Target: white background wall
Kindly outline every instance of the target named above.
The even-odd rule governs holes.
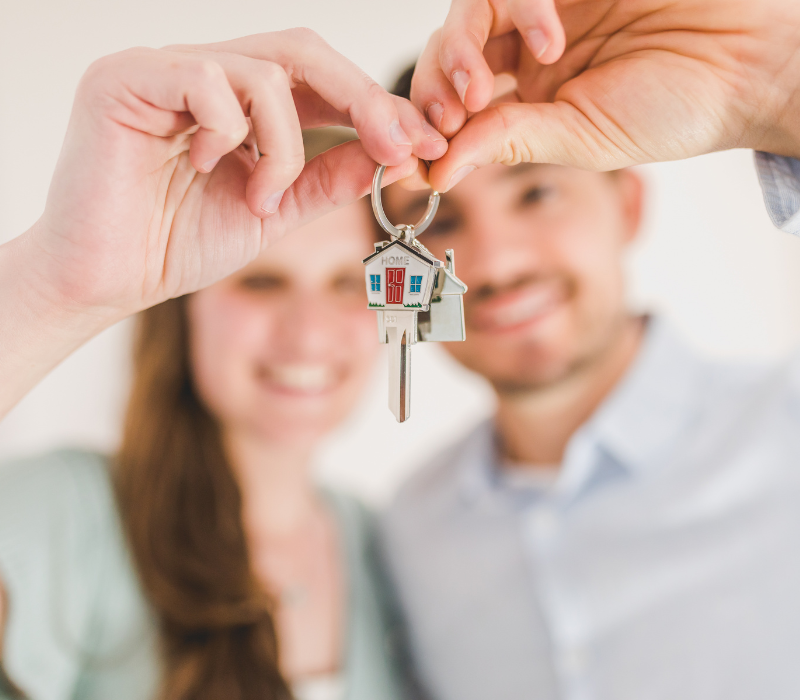
[[[29,0],[3,3],[0,15],[0,243],[24,231],[40,214],[68,118],[73,92],[79,77],[94,58],[131,46],[211,41],[295,26],[309,26],[385,85],[415,55],[446,14],[448,0],[307,0],[277,1],[141,0],[122,2],[115,0]],[[646,228],[630,260],[632,303],[665,311],[692,342],[706,352],[723,357],[775,357],[787,353],[800,339],[800,241],[774,231],[765,213],[749,152],[730,152],[684,162],[644,167],[650,194]],[[386,408],[385,363],[381,363],[373,389],[348,423],[329,442],[319,460],[322,476],[379,501],[389,493],[398,479],[423,458],[492,410],[491,394],[481,381],[460,369],[437,348],[422,345],[414,349],[414,410],[411,422],[397,426]],[[124,323],[92,341],[49,376],[0,425],[0,459],[63,444],[85,444],[110,450],[115,444],[126,393],[130,323]]]

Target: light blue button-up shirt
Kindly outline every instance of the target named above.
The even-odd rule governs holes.
[[[555,484],[549,488],[509,481],[500,467],[491,424],[485,424],[407,483],[384,517],[384,537],[388,561],[406,617],[419,676],[435,700],[766,700],[800,699],[800,359],[777,367],[723,366],[696,357],[663,321],[653,320],[633,368],[587,424],[572,437]]]
[[[623,381],[590,420],[571,439],[556,482],[550,487],[510,479],[500,467],[492,423],[483,425],[406,484],[384,517],[385,553],[406,615],[418,673],[434,700],[628,700],[797,700],[800,696],[800,358],[772,367],[722,366],[696,357],[664,322],[651,320],[641,353]],[[776,227],[800,234],[800,161],[761,153],[755,157],[767,207]]]
[[[786,232],[794,234],[800,234],[800,160],[761,152],[756,152],[755,158],[758,174],[764,197],[766,207],[775,226]]]

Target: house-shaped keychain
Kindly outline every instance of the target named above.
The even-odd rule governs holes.
[[[378,335],[382,343],[388,342],[386,331],[386,313],[394,317],[393,311],[414,311],[414,331],[411,337],[411,343],[431,341],[460,341],[466,338],[464,327],[464,294],[468,288],[455,274],[455,263],[452,249],[446,251],[447,265],[436,259],[427,248],[416,241],[409,244],[399,239],[375,243],[375,252],[364,260],[369,308],[378,311]]]
[[[467,290],[467,286],[455,276],[453,250],[446,250],[446,266],[416,240],[410,245],[399,239],[389,242],[375,243],[375,253],[364,259],[368,301],[369,308],[378,311],[378,326],[379,338],[382,343],[387,343],[385,314],[400,310],[415,311],[415,327],[411,342],[442,341],[464,341],[465,337],[463,295]]]
[[[465,341],[463,296],[468,287],[455,276],[453,250],[446,250],[446,264],[440,261],[416,240],[416,235],[425,230],[435,215],[441,195],[434,191],[429,198],[428,209],[418,224],[395,227],[386,217],[381,200],[381,180],[386,166],[379,165],[373,178],[372,199],[373,210],[379,223],[390,235],[392,240],[375,244],[375,252],[364,259],[366,287],[369,307],[377,311],[379,340],[389,345],[389,405],[398,421],[403,423],[410,415],[410,347],[419,341]]]

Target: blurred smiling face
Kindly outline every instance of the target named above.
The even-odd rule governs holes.
[[[372,251],[373,232],[369,211],[363,201],[331,213],[278,241],[240,272],[190,297],[188,308],[192,370],[200,397],[226,430],[281,442],[318,438],[338,424],[351,410],[368,378],[378,347],[374,313],[367,308],[362,260]]]
[[[419,239],[441,260],[447,247],[455,250],[456,274],[470,287],[465,299],[467,342],[445,344],[449,352],[465,365],[487,377],[501,391],[522,391],[559,381],[609,348],[626,322],[622,261],[625,247],[634,238],[639,225],[641,205],[641,183],[633,172],[593,173],[560,166],[526,164],[512,167],[497,165],[485,167],[469,175],[443,197],[435,221]],[[419,219],[427,202],[427,192],[411,192],[394,185],[383,196],[388,216],[396,223],[411,223]]]

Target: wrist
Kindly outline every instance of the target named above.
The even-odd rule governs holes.
[[[757,105],[754,116],[750,121],[750,137],[744,145],[758,151],[796,158],[800,158],[800,41],[792,37],[791,43],[782,51],[776,49],[775,53],[780,59],[780,63],[772,62],[752,74],[751,83],[759,86],[748,101],[752,105]]]
[[[800,96],[795,96],[787,103],[784,114],[764,128],[748,145],[755,150],[777,155],[795,158],[800,158]]]
[[[0,246],[0,418],[55,366],[93,336],[112,325],[119,319],[112,311],[84,306],[70,300],[46,280],[42,271],[46,261],[41,254],[36,255],[35,227],[24,234]]]

